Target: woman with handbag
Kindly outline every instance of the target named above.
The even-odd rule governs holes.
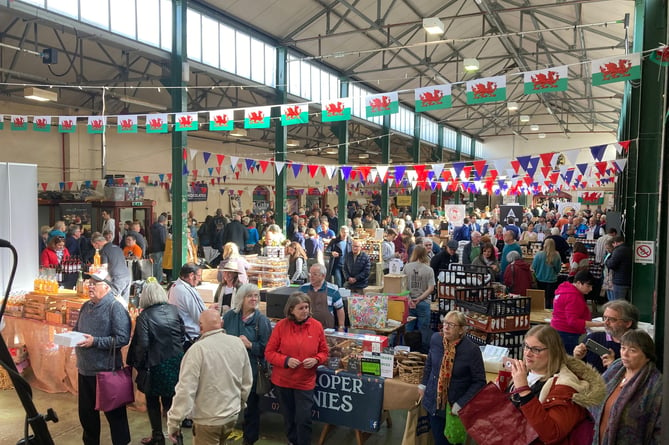
[[[259,290],[255,284],[243,284],[235,293],[231,302],[232,310],[226,312],[223,318],[223,326],[227,334],[239,337],[247,349],[253,373],[253,384],[244,413],[243,440],[244,445],[255,443],[259,439],[260,419],[259,396],[269,392],[268,365],[264,357],[265,348],[268,342],[271,332],[271,325],[267,317],[258,310],[258,304],[260,299]]]
[[[593,424],[588,413],[588,408],[596,407],[604,401],[606,387],[603,378],[593,367],[566,354],[560,335],[555,329],[547,325],[537,325],[528,331],[524,340],[524,360],[509,359],[513,384],[510,388],[512,403],[518,407],[530,426],[536,431],[539,440],[531,443],[547,443],[559,445],[592,443]]]
[[[151,437],[143,438],[141,444],[164,445],[165,441],[162,428],[161,409],[165,414],[171,407],[183,355],[183,345],[185,333],[184,324],[175,305],[169,305],[166,292],[154,277],[149,277],[140,295],[139,306],[142,310],[137,318],[135,330],[128,353],[127,360],[129,365],[137,369],[136,383],[139,390],[145,394],[148,415],[152,433]]]
[[[436,445],[447,445],[451,443],[463,443],[465,436],[464,428],[457,416],[458,412],[486,383],[485,370],[480,348],[465,336],[467,323],[465,315],[458,311],[451,311],[443,319],[442,332],[433,334],[431,338],[429,352],[425,365],[422,383],[419,387],[419,392],[422,397],[422,404],[428,413],[432,432]]]

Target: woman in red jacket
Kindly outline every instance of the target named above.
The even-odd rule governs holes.
[[[55,236],[47,243],[47,248],[43,250],[40,256],[40,266],[47,268],[55,268],[65,260],[70,257],[69,251],[65,246],[65,239],[60,236]]]
[[[328,357],[328,349],[322,324],[311,317],[310,309],[311,301],[308,295],[297,291],[289,297],[285,307],[286,318],[278,322],[273,330],[265,350],[265,357],[271,364],[273,368],[271,379],[277,391],[284,420],[284,428],[289,442],[295,445],[310,445],[312,428],[311,414],[313,406],[317,367],[325,363]]]

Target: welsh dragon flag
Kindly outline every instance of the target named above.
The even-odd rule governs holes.
[[[88,133],[95,134],[100,134],[105,133],[106,127],[106,122],[107,116],[88,116],[88,121],[87,125]]]
[[[75,133],[77,125],[77,120],[76,116],[59,116],[58,129],[60,133]]]
[[[33,131],[44,132],[51,132],[51,126],[52,116],[34,116],[33,121]]]
[[[209,111],[209,131],[232,131],[234,128],[234,110],[218,110],[216,111]]]
[[[524,94],[528,95],[531,94],[566,91],[568,86],[568,66],[561,66],[559,67],[527,72],[524,73]]]
[[[198,113],[175,113],[175,126],[174,130],[179,132],[182,131],[195,131],[199,129]]]
[[[121,115],[117,117],[117,133],[137,133],[138,129],[137,123],[138,121],[138,115]]]
[[[617,82],[629,80],[635,80],[640,79],[641,74],[640,57],[640,52],[627,55],[609,58],[594,60],[592,63],[592,85],[597,86]]]
[[[0,115],[0,130],[3,130],[4,128],[4,115]]]
[[[398,92],[391,92],[389,93],[385,93],[366,96],[365,100],[366,106],[366,118],[394,114],[399,112],[399,107]]]
[[[308,104],[290,104],[286,105],[281,105],[281,122],[283,126],[308,123]]]
[[[250,129],[255,128],[269,128],[271,120],[271,107],[267,106],[268,107],[261,107],[249,108],[245,109],[244,128]]]
[[[452,105],[451,84],[445,84],[443,85],[439,85],[421,88],[415,90],[415,108],[416,112],[420,112],[441,109],[450,108]]]
[[[11,118],[10,122],[10,126],[11,130],[18,131],[26,131],[28,127],[28,120],[27,116],[16,115],[12,115]]]
[[[321,113],[322,122],[330,122],[350,120],[351,118],[351,98],[340,98],[323,102],[322,107],[322,115]]]
[[[504,101],[506,100],[506,76],[496,76],[494,77],[485,78],[467,81],[466,88],[467,104],[478,104],[491,102]]]
[[[150,114],[145,116],[146,122],[146,133],[168,133],[168,114]]]

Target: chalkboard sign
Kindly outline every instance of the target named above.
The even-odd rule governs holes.
[[[383,402],[384,379],[372,376],[362,376],[345,372],[335,372],[322,366],[317,369],[317,382],[314,394],[315,401],[312,416],[313,420],[339,426],[343,426],[367,432],[378,432],[380,428]],[[260,399],[260,410],[280,412],[280,404],[276,388],[274,389]]]

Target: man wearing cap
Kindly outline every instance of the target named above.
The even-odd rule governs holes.
[[[111,290],[115,296],[123,298],[127,306],[129,299],[129,294],[131,279],[131,273],[126,263],[124,254],[120,247],[114,245],[111,241],[107,241],[103,235],[97,233],[92,236],[91,242],[94,248],[99,250],[102,263],[107,265],[107,271],[109,274],[109,281],[111,286]]]
[[[458,263],[459,258],[456,252],[458,248],[458,242],[453,239],[448,241],[445,249],[442,249],[440,253],[439,253],[432,258],[430,262],[430,267],[434,270],[435,279],[437,281],[440,270],[448,269],[449,264]]]
[[[200,284],[202,276],[202,272],[199,266],[192,263],[187,263],[182,266],[179,277],[169,291],[168,296],[169,303],[176,306],[184,323],[187,340],[184,343],[184,350],[187,350],[200,335],[200,329],[198,321],[202,312],[207,309],[205,304],[195,287]]]
[[[129,343],[131,326],[130,317],[125,307],[114,298],[109,275],[105,269],[91,275],[88,285],[88,292],[90,300],[83,304],[75,326],[73,330],[84,334],[85,339],[78,344],[76,348],[78,375],[78,405],[79,419],[83,429],[83,444],[88,445],[100,445],[100,421],[99,412],[95,410],[96,398],[96,373],[122,368],[121,348]],[[110,426],[112,445],[126,445],[131,441],[126,409],[125,405],[104,413]],[[115,357],[115,363],[111,363],[112,357]]]
[[[334,328],[335,324],[335,313],[339,330],[344,330],[345,324],[345,315],[343,307],[343,301],[336,285],[325,281],[326,269],[324,265],[316,263],[309,270],[309,282],[300,287],[300,291],[306,293],[310,297],[312,302],[311,307],[313,318],[321,322],[324,328]]]

